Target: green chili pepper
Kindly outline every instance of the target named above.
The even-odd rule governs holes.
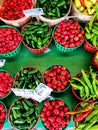
[[[39,69],[34,68],[28,72],[29,75],[33,74],[39,71],[37,70]]]
[[[13,109],[12,108],[12,112],[15,119],[17,119],[18,116],[17,115],[16,111]]]
[[[22,102],[22,103],[25,109],[28,110],[29,108],[27,104],[23,101]]]
[[[24,124],[20,125],[19,123],[19,126],[17,128],[20,130],[30,130],[30,125],[28,124]]]
[[[35,125],[35,124],[37,121],[38,120],[33,120],[31,123],[30,128]]]
[[[83,128],[80,130],[87,130],[93,126],[98,120],[98,118],[96,114]]]
[[[94,116],[98,114],[98,110],[94,109],[96,110],[94,110],[85,118],[85,122],[90,121]]]
[[[24,100],[29,107],[34,107],[34,103],[33,105],[32,101],[28,100]]]
[[[96,83],[96,73],[92,71],[92,69],[90,67],[91,79],[93,88],[96,95],[96,97],[98,97],[98,93]]]
[[[89,22],[88,21],[89,30],[92,30],[93,22],[97,15],[96,16],[96,12],[95,15],[92,17],[91,18]]]
[[[56,8],[56,14],[59,19],[60,16],[60,12],[59,8]]]
[[[66,4],[65,1],[66,0],[62,0],[58,2],[57,5],[59,7],[60,7]]]
[[[31,118],[29,117],[27,117],[27,121],[26,119],[27,123],[29,123],[31,124]]]
[[[20,109],[20,105],[18,104],[16,105],[15,105],[11,108],[14,110]]]
[[[81,130],[86,124],[81,123],[83,124],[78,123],[80,124],[73,130]]]
[[[25,113],[24,112],[22,116],[25,117],[29,116],[30,115],[34,112],[34,108],[29,108]]]
[[[90,81],[87,76],[87,74],[83,71],[85,70],[81,70],[82,74],[82,76],[90,91],[92,95],[94,95],[94,91],[92,87],[92,85]]]
[[[24,124],[25,122],[25,120],[23,119],[18,119],[13,122],[16,124]]]
[[[87,85],[81,80],[78,78],[73,78],[73,80],[75,80],[79,82],[80,83],[82,83],[80,84],[84,87],[85,93],[85,97],[88,98],[89,96],[89,89]]]
[[[97,40],[98,36],[95,35],[93,38],[92,43],[93,46],[97,46]]]
[[[95,125],[89,128],[89,130],[98,130],[98,124]]]
[[[97,30],[93,28],[92,31],[94,34],[98,35],[98,31]]]

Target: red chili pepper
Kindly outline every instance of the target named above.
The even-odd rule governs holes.
[[[81,5],[84,7],[85,7],[85,5],[84,0],[80,0]]]
[[[92,111],[92,109],[88,111],[80,114],[80,115],[75,117],[74,120],[74,121],[79,122],[86,118]]]

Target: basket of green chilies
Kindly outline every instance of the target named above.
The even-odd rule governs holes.
[[[50,26],[53,26],[57,24],[66,19],[69,14],[71,10],[71,7],[72,3],[71,5],[71,0],[61,0],[63,1],[55,0],[47,0],[49,1],[45,0],[41,0],[43,1],[37,0],[36,3],[36,7],[38,8],[42,8],[44,13],[43,15],[39,15],[38,18],[39,20],[43,21],[48,22]]]
[[[86,40],[84,44],[84,49],[87,51],[91,53],[95,53],[98,49],[98,21],[97,23],[98,19],[97,21],[98,17],[97,14],[98,16],[97,11],[92,17],[88,23],[86,24],[85,29],[85,38]]]
[[[37,86],[39,84],[42,82],[43,82],[43,76],[41,71],[35,67],[33,66],[27,66],[25,67],[20,69],[16,74],[14,78],[14,84],[15,88],[25,89],[29,89],[34,90]]]
[[[8,119],[10,124],[14,129],[25,130],[32,130],[36,125],[38,121],[39,117],[39,106],[38,102],[33,99],[29,98],[27,99],[23,98],[19,98],[15,100],[11,105],[8,112]]]
[[[36,21],[32,21],[32,19],[28,24],[23,27],[21,32],[23,39],[23,43],[28,49],[30,51],[33,53],[37,54],[44,53],[42,52],[46,51],[52,40],[52,31],[47,22]]]
[[[80,100],[81,101],[85,100],[90,101],[98,99],[98,88],[97,90],[98,82],[98,76],[96,72],[90,67],[90,71],[88,72],[89,71],[85,71],[82,69],[80,73],[76,74],[70,81],[72,91],[76,98]]]

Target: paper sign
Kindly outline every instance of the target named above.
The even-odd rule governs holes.
[[[43,53],[47,53],[51,51],[50,47],[49,49],[48,47],[47,50]]]
[[[0,67],[3,67],[6,61],[5,59],[0,59]]]
[[[43,101],[44,100],[50,95],[53,90],[54,89],[49,88],[49,87],[42,83],[40,83],[36,88],[35,90],[25,89],[12,88],[12,90],[15,94],[17,96],[21,96],[27,98],[32,98],[38,101],[39,102]]]
[[[36,17],[40,15],[44,15],[43,10],[42,8],[35,8],[33,9],[23,10],[23,14],[24,12],[25,16],[29,17],[28,16]]]

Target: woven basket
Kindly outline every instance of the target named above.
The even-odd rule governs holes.
[[[6,111],[6,117],[4,123],[7,121],[7,108],[5,104],[1,101],[0,100],[0,105],[1,103]],[[3,123],[3,125],[4,125],[4,124]]]
[[[54,37],[54,33],[57,27],[58,26],[55,26],[53,31],[52,36],[54,40],[55,45],[58,51],[64,53],[69,53],[75,50],[81,46],[82,46],[83,42],[82,41],[80,45],[73,48],[68,48],[63,46],[56,41]]]
[[[32,70],[36,68],[33,66],[27,66],[23,68],[22,68],[19,70],[18,71],[15,76],[14,79],[14,87],[17,88],[18,88],[16,84],[16,81],[18,77],[19,72],[23,71],[21,70],[26,70],[31,68]],[[41,81],[43,84],[44,80],[43,75],[41,71],[38,69],[38,71],[40,74],[42,78]]]
[[[1,97],[0,96],[0,100],[7,98],[12,92],[12,90],[10,90],[5,96]],[[0,72],[9,72],[5,70],[4,70],[0,70]],[[13,80],[13,77],[10,73],[10,75],[12,78]],[[13,81],[12,83],[12,88],[13,86]]]
[[[73,0],[71,0],[72,4],[72,11],[71,11],[73,16],[74,16],[78,17],[74,19],[80,22],[86,23],[86,22],[90,21],[90,20],[92,16],[87,15],[80,12],[75,6],[73,2]]]
[[[12,109],[13,105],[14,106],[17,101],[25,100],[27,98],[19,98],[15,99],[13,103],[11,105],[8,112],[8,120],[10,124],[11,125],[13,130],[14,130],[18,129],[18,125],[15,125],[12,121],[10,117],[10,116]],[[33,129],[37,124],[40,116],[39,115],[37,119],[36,117],[36,122],[33,124],[32,122],[32,128],[28,129],[30,130],[34,130]],[[39,105],[37,101],[31,98],[28,98],[28,100],[32,101],[39,109]],[[21,117],[22,118],[25,118],[23,117],[22,116],[21,114]],[[19,109],[20,111],[22,110],[20,109]],[[18,116],[18,118],[19,118],[19,117]]]
[[[86,40],[83,46],[86,51],[90,53],[96,53],[94,52],[98,51],[98,47],[95,47]]]
[[[51,37],[50,35],[50,40],[46,45],[39,49],[32,48],[28,46],[27,45],[23,39],[22,42],[24,45],[25,46],[26,46],[28,50],[35,54],[39,54],[45,52],[52,41],[52,36]],[[21,35],[24,29],[27,25],[23,26],[23,27],[21,31]],[[52,29],[50,27],[50,31],[51,35],[52,35]]]
[[[42,21],[48,22],[49,26],[53,26],[57,24],[66,19],[69,14],[70,14],[72,3],[70,1],[70,6],[65,16],[64,16],[60,18],[52,20],[54,19],[50,19],[40,15],[39,17],[38,15],[38,19]],[[36,0],[36,1],[37,1],[38,0]]]
[[[3,54],[0,53],[0,56],[3,57],[8,58],[12,58],[18,55],[21,50],[22,46],[21,40],[20,42],[16,49],[15,49],[10,52]],[[20,33],[18,29],[12,26],[7,25],[4,25],[0,26],[0,28],[12,28],[16,30],[17,31],[19,32],[17,33]]]
[[[53,89],[52,93],[58,96],[60,96],[58,95],[64,93],[68,88],[69,90],[70,85],[69,81],[68,83],[65,87],[65,88],[59,91],[55,89],[51,88]],[[54,66],[62,66],[63,68],[63,65],[53,65],[49,67],[45,70],[47,71],[49,70]],[[45,85],[47,82],[45,80],[45,73],[44,75],[44,79]],[[66,68],[66,69],[70,75],[71,75],[70,71]],[[71,79],[71,77],[68,79],[66,80],[69,80]],[[65,65],[64,67],[66,67]],[[48,77],[48,74],[47,75]],[[57,79],[56,78],[56,80],[57,80]]]
[[[25,15],[25,17],[15,20],[7,20],[0,17],[0,20],[7,24],[19,27],[23,25],[28,22],[31,18],[32,17],[26,17]],[[2,5],[5,0],[0,0],[0,7],[2,7]],[[34,0],[32,0],[32,2],[34,5],[33,6],[35,6]],[[32,7],[32,8],[33,8],[34,7]]]

